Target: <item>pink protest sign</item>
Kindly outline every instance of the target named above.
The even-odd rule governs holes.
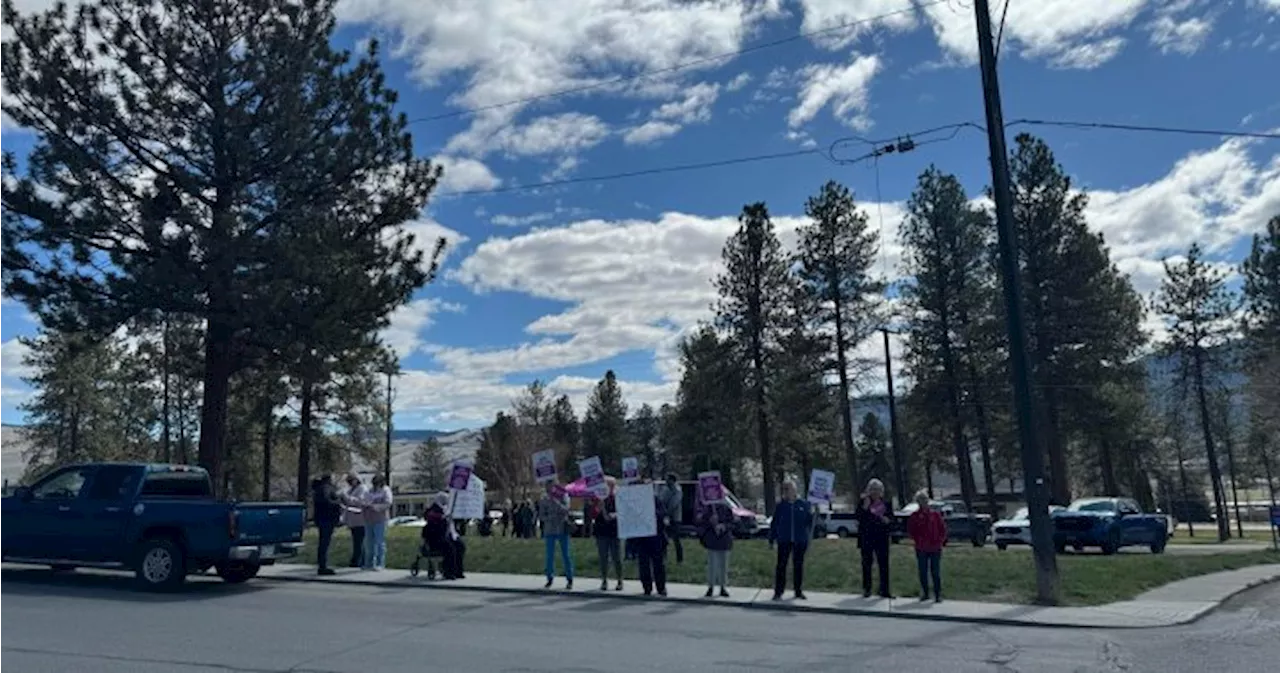
[[[554,483],[551,488],[550,495],[554,498],[563,500],[567,498],[568,494],[564,486],[558,483]]]
[[[700,500],[704,503],[713,503],[725,501],[725,496],[720,471],[709,471],[698,474],[698,484]]]
[[[465,463],[454,463],[452,467],[448,487],[456,491],[463,491],[467,490],[473,470],[472,466]]]
[[[625,483],[631,483],[639,480],[639,466],[637,457],[624,457],[622,460],[622,478]]]

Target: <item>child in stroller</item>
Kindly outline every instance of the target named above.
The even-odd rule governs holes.
[[[426,524],[421,531],[422,542],[418,551],[418,556],[410,569],[411,575],[417,576],[423,560],[427,561],[428,579],[434,579],[436,574],[435,559],[440,559],[440,570],[445,580],[463,579],[462,560],[465,547],[445,514],[444,507],[448,502],[448,495],[438,494],[434,503],[427,508],[425,515]]]

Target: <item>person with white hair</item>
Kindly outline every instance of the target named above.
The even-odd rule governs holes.
[[[362,567],[364,546],[365,524],[363,513],[363,503],[367,490],[357,473],[351,471],[346,477],[347,490],[340,496],[343,504],[342,521],[351,532],[352,548],[349,567],[354,568]]]
[[[858,524],[858,542],[861,556],[862,581],[864,598],[870,598],[872,590],[872,567],[873,563],[879,566],[879,597],[891,598],[889,567],[889,551],[893,522],[891,504],[884,498],[885,490],[883,482],[873,478],[868,483],[855,512],[855,518]]]

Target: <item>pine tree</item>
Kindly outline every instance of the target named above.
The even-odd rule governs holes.
[[[438,440],[433,437],[419,444],[412,455],[412,482],[415,488],[422,491],[444,488],[448,480],[449,462]]]
[[[36,145],[19,175],[14,157],[5,156],[3,261],[6,293],[24,302],[50,329],[106,334],[139,314],[157,311],[204,321],[203,401],[198,461],[221,483],[231,375],[257,358],[276,353],[300,332],[312,333],[309,310],[350,281],[378,291],[363,294],[368,303],[332,296],[334,310],[356,307],[348,322],[374,331],[427,277],[423,256],[398,226],[418,216],[440,173],[414,156],[405,116],[394,112],[397,94],[386,88],[375,41],[357,58],[330,48],[336,0],[266,0],[183,2],[177,7],[143,0],[91,0],[73,12],[61,4],[47,12],[23,16],[6,0],[3,19],[10,33],[3,45],[4,113],[36,134]]]
[[[1249,254],[1241,267],[1245,315],[1244,333],[1246,338],[1249,376],[1246,391],[1250,412],[1250,453],[1264,469],[1269,484],[1273,483],[1273,466],[1280,455],[1280,383],[1280,312],[1280,214],[1270,219],[1264,232],[1253,236]]]
[[[1165,275],[1155,302],[1155,309],[1164,319],[1169,335],[1162,348],[1167,355],[1177,358],[1180,379],[1188,385],[1195,398],[1214,496],[1219,538],[1223,542],[1230,537],[1221,470],[1218,458],[1209,399],[1211,389],[1216,387],[1218,378],[1228,365],[1221,361],[1223,347],[1230,339],[1238,301],[1226,284],[1226,272],[1215,268],[1203,259],[1199,244],[1193,244],[1182,262],[1164,260]]]
[[[849,351],[873,334],[881,321],[877,311],[884,283],[871,277],[871,272],[879,247],[878,233],[868,227],[867,215],[856,208],[852,193],[844,186],[831,180],[823,186],[818,195],[807,199],[805,212],[810,221],[799,230],[798,275],[803,286],[816,300],[822,326],[833,333],[829,346],[833,350],[840,391],[840,411],[846,460],[853,485],[861,482],[853,434],[852,405],[849,375]]]
[[[560,456],[559,464],[567,466],[570,460],[579,457],[581,453],[581,447],[582,427],[575,410],[567,395],[560,395],[550,407],[548,424],[549,428],[550,440]]]
[[[721,251],[725,269],[715,282],[721,296],[716,308],[717,325],[731,334],[732,343],[743,350],[738,361],[744,363],[747,386],[751,391],[749,401],[762,473],[766,511],[772,511],[776,500],[774,475],[777,469],[769,424],[769,373],[785,308],[786,290],[790,283],[788,264],[765,204],[757,203],[745,206],[739,218],[739,228]]]
[[[893,467],[888,457],[889,449],[889,440],[887,432],[877,416],[872,413],[867,413],[863,417],[858,430],[862,462],[862,468],[868,479],[878,479],[886,484],[886,499],[891,499],[892,481],[889,476]]]
[[[937,409],[937,422],[948,428],[963,499],[971,509],[976,489],[965,426],[967,415],[962,404],[962,393],[967,389],[981,393],[976,381],[980,352],[977,320],[992,293],[986,252],[990,244],[990,225],[986,214],[971,206],[959,180],[932,167],[923,172],[909,201],[900,235],[906,251],[905,272],[913,278],[904,289],[910,333],[907,361],[913,376],[930,380],[941,389],[946,404]],[[983,443],[988,505],[995,512],[994,482],[990,473],[989,447]]]
[[[1025,303],[1024,307],[1033,384],[1038,391],[1043,433],[1049,467],[1052,499],[1065,505],[1071,498],[1068,440],[1072,421],[1081,426],[1091,422],[1087,396],[1074,394],[1123,375],[1116,365],[1131,360],[1146,340],[1141,328],[1143,305],[1126,277],[1111,263],[1102,235],[1090,231],[1083,216],[1088,197],[1074,189],[1065,171],[1042,140],[1021,133],[1010,156],[1014,215],[1019,245],[1018,262]]]
[[[773,373],[771,401],[779,463],[785,472],[795,473],[803,484],[814,467],[829,468],[849,458],[843,439],[841,388],[828,386],[825,380],[832,351],[829,338],[820,331],[826,322],[817,299],[807,288],[797,283],[788,289],[788,302]]]
[[[658,445],[660,430],[659,419],[653,407],[646,403],[641,406],[629,423],[632,438],[631,443],[638,453],[638,457],[642,462],[641,473],[652,479],[659,478],[658,463]]]
[[[145,370],[138,358],[128,352],[120,340],[113,337],[106,339],[43,330],[36,338],[20,340],[29,350],[23,364],[34,371],[23,380],[34,389],[34,396],[19,407],[27,417],[26,429],[31,448],[22,456],[27,465],[27,478],[36,476],[51,468],[75,462],[117,460],[152,460],[156,446],[152,436],[158,418],[152,405],[153,391],[149,388]]]
[[[582,427],[583,449],[584,457],[598,456],[606,472],[619,469],[621,458],[631,454],[631,440],[627,426],[627,406],[614,372],[610,369],[595,387],[589,399]]]
[[[750,424],[744,421],[749,412],[748,392],[742,373],[742,349],[727,338],[722,338],[712,326],[705,325],[683,339],[679,346],[682,375],[676,394],[676,404],[666,412],[663,425],[664,443],[668,450],[664,458],[664,471],[692,475],[705,470],[719,470],[728,488],[735,491],[737,469],[745,456],[742,448],[750,443]]]

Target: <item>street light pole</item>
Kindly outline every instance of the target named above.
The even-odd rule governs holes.
[[[893,378],[889,336],[891,332],[886,328],[881,328],[883,338],[889,410],[890,429],[894,464],[895,490],[897,491],[900,509],[907,505],[906,481],[903,466],[902,452],[896,408],[896,401]]]
[[[1043,460],[1034,423],[1030,375],[1022,315],[1023,302],[1018,275],[1017,246],[1008,160],[989,5],[988,0],[974,0],[974,6],[992,175],[992,189],[996,210],[999,256],[1007,315],[1007,328],[1010,351],[1010,363],[1023,469],[1024,489],[1030,514],[1033,554],[1036,566],[1037,603],[1057,604],[1059,583],[1051,520],[1048,512],[1049,498],[1044,477]]]

